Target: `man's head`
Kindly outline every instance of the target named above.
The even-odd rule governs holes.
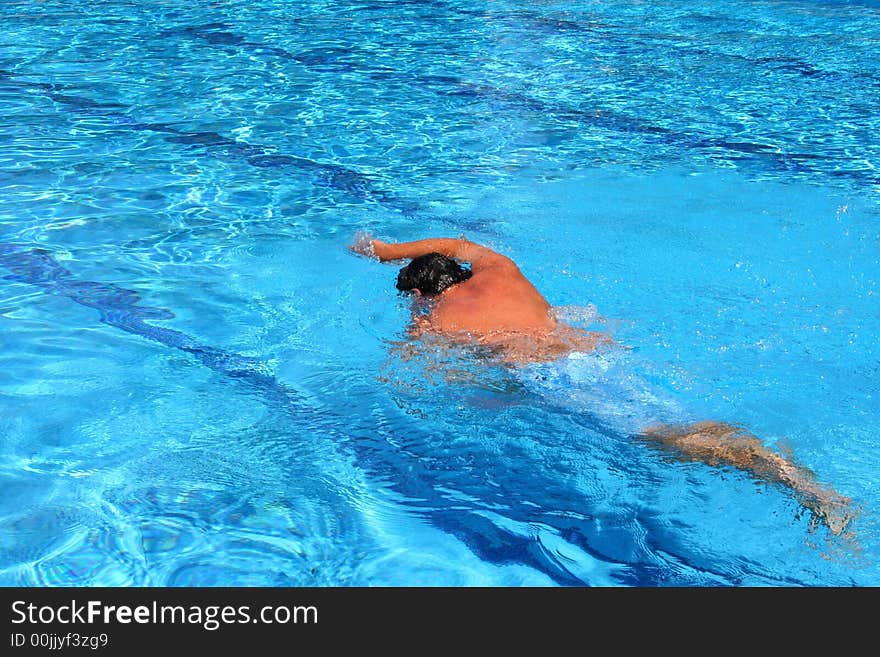
[[[454,260],[435,252],[423,255],[413,259],[410,263],[402,268],[398,274],[396,286],[398,290],[405,291],[417,290],[424,295],[434,295],[442,292],[451,286],[469,279],[472,275],[471,271],[461,266]]]

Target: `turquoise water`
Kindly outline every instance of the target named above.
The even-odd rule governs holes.
[[[0,8],[0,510],[0,583],[7,585],[468,585],[815,586],[880,584],[878,345],[880,6],[874,2],[488,2],[169,2],[4,2]],[[551,302],[576,324],[607,331],[629,348],[534,369],[505,369],[461,352],[409,353],[402,344],[410,309],[392,287],[396,269],[350,255],[346,248],[359,230],[393,240],[463,234],[512,256]],[[688,417],[738,422],[809,469],[861,508],[851,538],[834,537],[781,488],[756,482],[739,472],[668,460],[629,437],[628,418],[654,413],[660,404]]]

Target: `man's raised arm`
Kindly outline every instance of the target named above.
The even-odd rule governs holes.
[[[503,261],[510,262],[508,258],[487,248],[464,239],[446,238],[430,238],[410,242],[388,243],[376,239],[360,238],[350,247],[352,251],[365,255],[374,256],[383,262],[392,260],[409,259],[436,252],[450,258],[468,262],[474,267],[484,266],[488,264]]]

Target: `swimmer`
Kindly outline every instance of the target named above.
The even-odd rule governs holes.
[[[393,244],[361,235],[349,248],[355,253],[375,258],[382,262],[410,260],[399,272],[396,285],[398,290],[414,295],[420,302],[409,333],[415,340],[427,334],[442,336],[450,340],[485,345],[498,350],[506,361],[512,363],[542,362],[561,358],[572,352],[588,352],[614,342],[609,336],[572,327],[554,318],[551,306],[511,259],[486,247],[464,239],[434,238]],[[684,461],[697,461],[713,466],[730,466],[747,472],[760,480],[787,486],[801,505],[808,509],[836,535],[844,534],[853,517],[849,499],[815,482],[811,473],[763,445],[759,439],[739,427],[722,422],[704,421],[680,425],[644,426],[638,436],[649,444],[657,446]]]
[[[591,351],[601,344],[612,342],[609,337],[599,333],[580,330],[558,321],[552,315],[550,305],[511,259],[490,249],[466,240],[441,238],[394,244],[363,237],[350,247],[354,252],[375,257],[381,261],[412,259],[399,271],[397,289],[428,301],[431,313],[414,315],[409,335],[415,339],[427,333],[439,334],[456,341],[496,347],[507,362],[534,362],[554,359],[573,351]],[[461,262],[469,263],[470,268],[462,267]]]

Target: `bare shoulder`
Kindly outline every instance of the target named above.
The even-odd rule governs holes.
[[[470,262],[474,268],[476,274],[476,269],[503,268],[519,271],[516,263],[510,258],[488,247],[466,240],[462,240],[461,259]]]

